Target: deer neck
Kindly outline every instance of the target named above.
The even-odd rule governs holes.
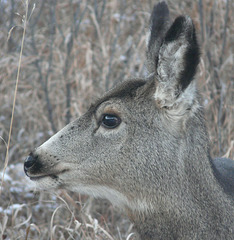
[[[127,213],[129,218],[133,223],[141,239],[147,240],[174,239],[198,239],[199,235],[201,239],[212,239],[212,230],[214,233],[214,240],[217,233],[213,230],[222,232],[222,227],[225,226],[231,229],[230,223],[228,223],[227,219],[231,219],[230,214],[223,211],[229,204],[224,200],[222,191],[213,174],[209,156],[205,160],[193,159],[198,162],[191,164],[191,158],[188,162],[190,163],[187,167],[185,162],[185,171],[187,174],[185,175],[181,186],[177,186],[177,191],[163,196],[157,195],[153,197],[145,196],[143,200],[138,200],[138,208],[136,202],[131,205],[136,207],[127,208]],[[203,237],[207,234],[199,230],[204,228],[211,237],[205,238]],[[146,199],[150,200],[147,202],[144,200]]]

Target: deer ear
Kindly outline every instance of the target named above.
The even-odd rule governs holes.
[[[167,32],[159,48],[158,52],[155,56],[155,79],[157,87],[154,95],[160,108],[166,107],[164,108],[170,109],[182,102],[186,102],[185,108],[189,108],[187,104],[192,104],[195,95],[196,89],[195,85],[192,81],[196,72],[196,69],[199,62],[199,48],[196,37],[194,25],[190,17],[185,16],[181,16],[176,19]]]
[[[146,55],[147,57],[147,64],[146,64],[148,72],[151,74],[151,73],[155,72],[156,67],[157,63],[157,58],[159,51],[161,45],[164,39],[166,33],[169,28],[170,21],[169,18],[169,10],[165,2],[161,2],[156,5],[155,5],[150,18],[150,25],[148,34],[146,39],[147,49]]]

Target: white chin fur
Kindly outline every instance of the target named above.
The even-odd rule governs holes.
[[[146,200],[144,199],[137,199],[137,198],[132,201],[129,201],[128,198],[118,191],[105,186],[91,186],[77,185],[70,188],[69,189],[73,191],[92,196],[96,198],[101,198],[109,200],[113,205],[121,209],[125,209],[126,207],[132,210],[132,211],[145,212],[152,211],[153,207],[153,206],[147,204]]]
[[[75,192],[79,192],[79,193],[88,195],[92,196],[96,198],[101,198],[109,200],[112,204],[121,208],[122,208],[127,205],[128,205],[128,201],[126,197],[124,195],[117,191],[108,187],[104,186],[86,186],[82,185],[78,184],[80,185],[73,186],[69,188],[71,190]]]

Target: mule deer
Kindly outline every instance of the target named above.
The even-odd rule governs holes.
[[[149,75],[144,79],[132,79],[122,83],[108,92],[91,106],[87,113],[69,124],[30,154],[24,164],[25,173],[43,189],[52,189],[62,188],[107,199],[115,205],[125,210],[128,216],[133,223],[141,239],[145,240],[160,239],[167,240],[172,239],[189,240],[194,239],[227,240],[234,239],[234,162],[229,159],[214,159],[210,158],[209,139],[205,123],[201,101],[194,78],[199,59],[199,48],[192,20],[187,16],[180,16],[171,24],[169,18],[169,11],[166,3],[161,2],[153,8],[150,23],[150,31],[147,42],[146,65]]]

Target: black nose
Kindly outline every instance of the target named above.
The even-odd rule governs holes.
[[[24,163],[24,170],[27,175],[27,171],[35,164],[36,160],[36,159],[31,152],[30,154],[26,159]]]

